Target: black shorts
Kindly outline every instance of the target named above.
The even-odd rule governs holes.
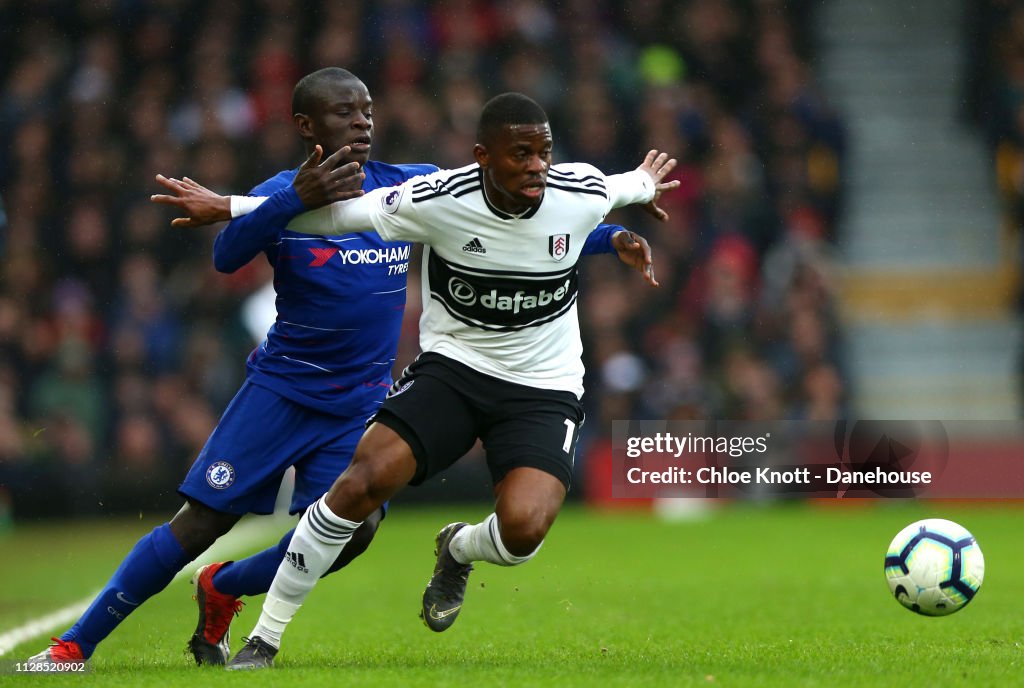
[[[428,352],[420,355],[394,384],[381,408],[368,422],[380,422],[398,433],[412,448],[419,468],[409,484],[416,485],[448,468],[471,449],[477,439],[482,440],[494,485],[514,468],[532,467],[554,475],[569,489],[576,445],[585,414],[578,398],[571,392],[540,389],[505,381],[482,373],[440,354]]]

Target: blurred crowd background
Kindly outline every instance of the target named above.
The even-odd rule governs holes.
[[[589,161],[609,173],[635,168],[650,147],[678,156],[682,188],[661,201],[673,219],[661,226],[639,211],[617,211],[611,218],[646,236],[655,248],[658,291],[607,255],[582,261],[581,315],[588,372],[587,418],[577,494],[603,489],[585,474],[606,455],[612,419],[647,418],[832,419],[844,416],[849,393],[836,306],[835,230],[843,209],[844,125],[815,85],[814,0],[373,0],[34,0],[0,0],[0,507],[20,517],[176,508],[180,501],[174,490],[244,377],[244,361],[255,343],[242,321],[243,304],[272,274],[262,257],[231,276],[214,272],[210,249],[217,230],[171,230],[171,212],[150,202],[156,173],[191,177],[218,191],[240,193],[304,158],[289,112],[292,86],[303,74],[324,66],[344,66],[365,80],[376,102],[373,158],[389,162],[432,162],[446,168],[469,163],[477,116],[486,99],[504,90],[524,91],[545,106],[553,122],[556,161]],[[993,139],[1024,151],[1024,13],[989,24],[1005,48],[995,91],[1005,95],[1006,117]],[[417,303],[410,303],[399,366],[416,355]],[[1018,153],[1006,190],[1020,198],[1024,155]]]
[[[995,179],[1004,209],[1004,217],[1009,231],[1018,237],[1024,227],[1024,3],[1020,0],[983,0],[967,4],[966,23],[968,77],[965,81],[967,88],[964,99],[965,118],[982,133],[993,152]],[[1024,289],[1018,299],[1018,310],[1024,314]],[[1021,364],[1021,391],[1024,392],[1024,355]]]

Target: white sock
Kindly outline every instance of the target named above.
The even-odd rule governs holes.
[[[449,549],[453,556],[459,563],[468,564],[474,561],[487,561],[502,566],[513,566],[521,564],[532,558],[540,550],[540,545],[532,552],[525,556],[513,555],[507,550],[501,539],[497,515],[492,513],[481,523],[464,527],[451,539]]]
[[[250,637],[259,637],[276,648],[280,647],[281,635],[320,577],[325,574],[361,523],[347,520],[334,514],[325,502],[325,498],[321,498],[308,509],[299,521],[282,562],[267,594],[260,617]]]

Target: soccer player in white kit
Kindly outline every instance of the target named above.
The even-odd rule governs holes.
[[[297,231],[330,225],[336,233],[372,226],[384,240],[423,242],[421,354],[395,383],[359,443],[351,463],[325,496],[303,514],[264,604],[261,616],[247,643],[228,664],[228,669],[253,669],[271,666],[284,630],[308,594],[364,520],[406,484],[418,484],[446,469],[481,439],[494,485],[495,511],[479,524],[453,523],[442,529],[436,537],[437,564],[424,594],[421,615],[435,632],[450,628],[461,608],[472,563],[481,560],[507,567],[524,563],[536,554],[559,511],[569,487],[576,444],[583,419],[581,343],[576,304],[578,280],[576,263],[587,235],[614,207],[644,203],[662,221],[668,218],[654,203],[660,194],[679,185],[663,181],[677,162],[653,150],[635,171],[608,176],[586,163],[551,164],[552,134],[542,107],[522,94],[506,93],[489,100],[481,114],[473,165],[412,178],[400,186],[375,190],[356,200],[334,204],[296,217],[288,227]],[[232,214],[250,212],[263,199],[232,196]]]

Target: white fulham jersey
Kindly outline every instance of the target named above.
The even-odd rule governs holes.
[[[587,236],[612,208],[653,198],[654,181],[643,171],[607,176],[586,163],[552,165],[541,204],[516,217],[495,208],[483,193],[482,170],[477,164],[410,179],[400,186],[378,189],[356,200],[338,203],[297,217],[288,227],[304,232],[304,223],[321,224],[329,211],[335,231],[372,224],[383,240],[425,243],[422,271],[423,311],[420,323],[421,350],[440,353],[488,375],[532,387],[569,391],[582,397],[582,348],[576,306],[578,283],[577,262]]]

